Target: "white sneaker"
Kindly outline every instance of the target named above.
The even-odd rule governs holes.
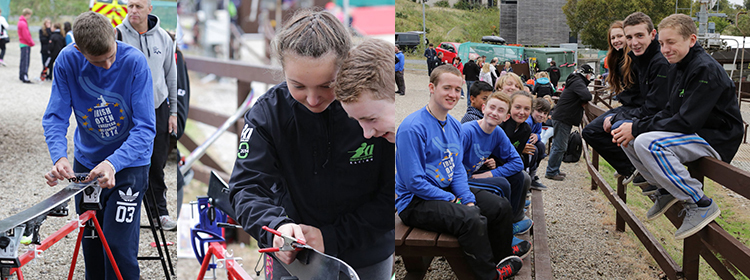
[[[160,216],[160,222],[163,229],[167,231],[172,231],[176,229],[177,225],[176,221],[172,220],[168,215],[163,215],[165,216]]]

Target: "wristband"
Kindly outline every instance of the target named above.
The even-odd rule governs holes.
[[[112,169],[115,174],[117,171],[115,167],[113,165],[109,160],[104,160],[103,162],[108,164]]]

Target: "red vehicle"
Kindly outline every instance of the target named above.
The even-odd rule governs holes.
[[[443,62],[447,63],[448,64],[452,64],[453,60],[458,54],[460,43],[452,42],[441,42],[439,46],[437,47],[436,48],[437,53],[443,53],[443,59],[442,57]]]

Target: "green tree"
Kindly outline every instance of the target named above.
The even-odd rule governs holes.
[[[563,7],[563,12],[566,16],[567,22],[573,33],[580,35],[581,42],[594,48],[605,50],[608,48],[608,43],[607,32],[610,24],[617,20],[622,20],[630,14],[637,11],[641,11],[650,16],[654,24],[658,24],[660,20],[674,12],[675,0],[660,1],[640,0],[568,0]]]

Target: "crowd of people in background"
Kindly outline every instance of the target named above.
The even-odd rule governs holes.
[[[51,19],[45,18],[42,26],[39,31],[39,38],[42,67],[42,71],[39,77],[39,81],[51,80],[53,77],[53,69],[55,61],[62,49],[74,41],[70,22],[59,23],[52,23]],[[23,9],[17,25],[17,31],[20,49],[19,80],[24,83],[32,83],[32,79],[28,76],[31,49],[35,44],[28,23],[28,18],[32,16],[33,12],[30,8]],[[6,51],[6,45],[10,40],[7,21],[2,15],[2,10],[0,10],[0,65],[5,66],[4,56]]]
[[[594,69],[586,63],[565,78],[563,87],[559,88],[560,70],[553,60],[545,71],[538,71],[526,81],[516,73],[510,60],[498,66],[498,57],[486,62],[487,57],[470,54],[465,64],[457,56],[450,65],[441,66],[439,55],[431,44],[424,54],[428,67],[430,99],[428,105],[406,117],[397,131],[396,188],[398,213],[405,224],[455,235],[464,250],[474,258],[466,258],[477,279],[507,279],[521,268],[520,260],[531,247],[531,243],[513,237],[534,225],[522,212],[528,189],[547,190],[535,173],[545,155],[547,137],[543,136],[543,127],[552,134],[551,149],[544,177],[554,181],[565,181],[567,173],[560,171],[563,155],[570,152],[571,129],[581,123],[585,106],[593,97],[588,87],[595,77]],[[704,157],[714,157],[729,163],[737,152],[742,134],[742,122],[733,84],[720,64],[708,55],[697,40],[696,26],[688,15],[676,14],[664,18],[656,29],[647,15],[638,12],[612,24],[608,32],[609,50],[607,56],[609,72],[604,81],[622,105],[603,114],[582,129],[583,138],[613,166],[625,184],[634,183],[655,200],[645,216],[647,220],[656,219],[678,201],[682,201],[686,213],[682,224],[675,233],[675,239],[683,239],[698,232],[721,214],[717,204],[703,193],[703,184],[690,176],[683,164]],[[468,94],[466,112],[460,123],[448,113],[464,95],[464,83]]]

